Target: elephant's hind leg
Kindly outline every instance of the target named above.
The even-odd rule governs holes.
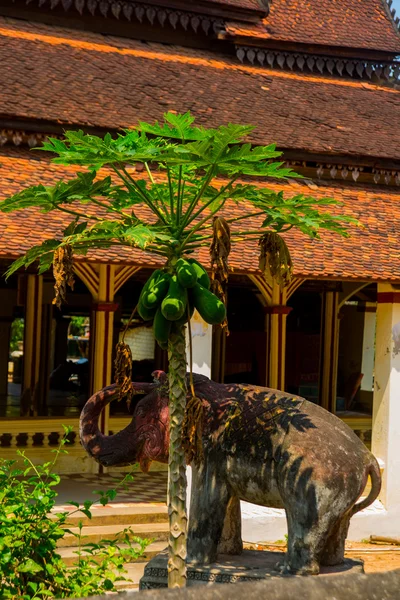
[[[345,546],[350,520],[348,514],[339,519],[334,527],[322,551],[320,563],[325,566],[333,566],[341,564],[344,562]]]
[[[240,501],[238,497],[232,496],[229,501],[226,512],[223,529],[218,546],[218,554],[240,555],[243,550],[243,545],[241,533],[241,516]]]
[[[305,527],[297,520],[296,515],[293,516],[287,513],[288,531],[288,543],[286,556],[282,563],[277,565],[279,571],[284,574],[289,573],[304,575],[317,575],[319,572],[319,562],[318,541],[320,534],[317,526]]]
[[[327,507],[323,507],[305,501],[300,504],[293,504],[286,509],[288,526],[288,548],[283,567],[280,571],[294,573],[301,575],[317,575],[320,570],[321,558],[329,539],[330,539],[335,526],[341,520],[341,515],[334,511],[328,512]],[[344,533],[344,539],[347,532]]]

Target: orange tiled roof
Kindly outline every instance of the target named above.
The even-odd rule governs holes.
[[[287,234],[287,240],[293,257],[296,275],[300,277],[392,281],[400,281],[400,248],[398,242],[400,235],[400,191],[353,184],[347,188],[342,184],[327,185],[319,182],[317,191],[311,190],[303,183],[286,183],[267,186],[276,189],[283,189],[287,196],[302,192],[310,195],[334,197],[344,202],[344,212],[357,217],[366,228],[352,228],[352,236],[348,239],[325,233],[321,241],[312,241],[298,232]],[[0,215],[0,258],[16,258],[31,246],[57,234],[71,220],[69,216],[57,211],[44,215],[33,209],[20,212]],[[22,151],[10,151],[0,156],[0,189],[2,198],[13,193],[30,184],[38,183],[51,184],[60,178],[72,177],[75,171],[73,167],[63,167],[49,163],[48,159]],[[93,261],[153,266],[159,262],[157,258],[137,250],[127,250],[115,247],[105,251],[92,252],[87,259]],[[239,272],[257,272],[258,250],[255,242],[235,245],[232,252],[230,263]],[[241,213],[237,205],[228,205],[225,215],[234,216]],[[206,248],[199,257],[207,264],[210,260]],[[258,221],[254,221],[250,227],[258,227]]]
[[[208,51],[193,50],[136,41],[0,18],[0,62],[1,66],[0,113],[4,118],[21,118],[54,121],[68,126],[87,125],[111,128],[133,126],[139,119],[151,121],[160,118],[165,110],[185,111],[190,109],[201,124],[214,125],[229,122],[249,122],[257,126],[253,141],[262,143],[277,142],[280,147],[319,153],[345,154],[400,159],[400,130],[398,126],[400,107],[400,91],[363,82],[284,72],[238,64],[235,58],[217,56]]]
[[[228,31],[235,35],[306,44],[368,49],[396,53],[400,53],[400,36],[385,0],[272,0],[269,13],[260,26],[242,26],[232,23],[228,24]]]

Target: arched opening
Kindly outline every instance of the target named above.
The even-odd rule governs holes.
[[[5,280],[4,275],[9,265],[5,261],[0,268],[0,415],[6,417],[33,416],[77,416],[88,396],[89,355],[91,295],[83,282],[77,277],[74,289],[67,292],[67,302],[60,310],[52,304],[54,293],[54,280],[50,272],[38,277],[35,272],[20,272]],[[35,292],[34,303],[30,291],[33,287]]]
[[[346,299],[342,302],[339,311],[340,329],[339,342],[336,410],[338,414],[348,413],[367,415],[372,416],[374,377],[375,347],[376,317],[377,284],[370,284]]]
[[[43,381],[40,386],[42,398],[39,414],[50,416],[78,416],[89,395],[91,354],[90,349],[90,320],[92,301],[92,295],[83,281],[76,275],[73,291],[68,288],[66,302],[60,309],[51,304],[54,282],[52,278],[45,278],[43,295],[44,299],[42,322],[42,352],[41,377]]]
[[[265,385],[266,377],[266,345],[265,314],[262,297],[257,287],[251,282],[247,276],[232,275],[229,280],[228,293],[228,321],[230,334],[226,339],[224,367],[224,382],[229,383],[248,383],[258,385]]]
[[[0,417],[12,417],[19,416],[20,412],[21,382],[22,375],[23,357],[24,315],[22,307],[18,305],[18,275],[13,275],[7,281],[4,276],[9,264],[5,261],[0,261],[0,268]]]
[[[286,357],[285,374],[286,372],[285,390],[291,393],[299,395],[313,402],[318,402],[319,389],[320,356],[321,334],[321,290],[310,282],[305,282],[298,288],[288,300],[287,305],[292,309],[287,318]]]

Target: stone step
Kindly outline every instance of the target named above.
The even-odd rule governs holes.
[[[118,538],[122,539],[122,535],[123,529],[129,527],[131,524],[125,524],[94,526],[84,527],[82,531],[83,536],[80,544],[97,543],[103,540]],[[156,541],[166,541],[168,538],[168,523],[140,523],[132,526],[132,536],[136,536],[145,539],[150,539]],[[78,544],[77,538],[71,533],[66,533],[58,542],[57,547],[76,547]],[[79,527],[70,527],[71,532],[75,533],[79,533]]]
[[[136,563],[128,563],[125,567],[127,574],[124,576],[132,581],[126,581],[116,582],[116,587],[120,590],[139,590],[139,583],[144,573],[146,562],[138,562]]]
[[[133,563],[127,563],[126,568],[131,567],[137,567],[138,572],[146,566],[147,562],[153,558],[161,552],[166,549],[167,545],[167,541],[157,541],[152,543],[147,547],[143,556]],[[68,567],[72,566],[77,560],[76,547],[62,547],[57,549],[57,553],[60,555],[64,562]],[[95,556],[90,558],[96,560]],[[122,544],[121,547],[125,547]],[[139,570],[139,565],[141,565]]]
[[[148,504],[132,504],[123,506],[113,505],[108,505],[104,507],[97,505],[91,508],[92,516],[91,520],[80,511],[76,512],[74,508],[58,506],[54,508],[53,513],[60,512],[69,512],[73,513],[67,518],[66,524],[70,527],[77,527],[80,520],[84,526],[91,526],[122,525],[124,526],[137,524],[164,523],[168,523],[168,514],[166,505]]]

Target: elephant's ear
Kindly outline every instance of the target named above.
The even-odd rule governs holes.
[[[143,456],[140,460],[139,462],[140,468],[143,473],[148,473],[152,461],[150,458]]]

